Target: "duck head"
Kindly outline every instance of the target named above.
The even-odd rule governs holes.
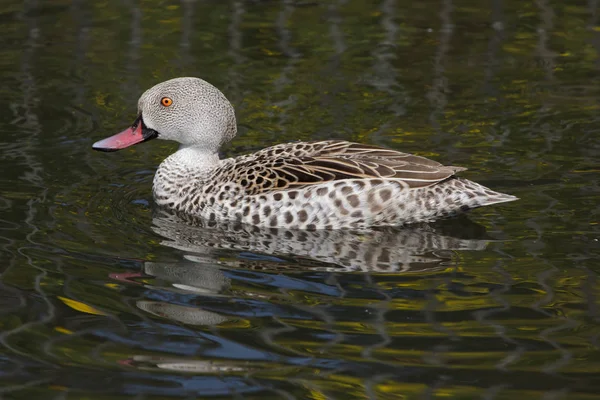
[[[184,147],[197,147],[215,154],[224,143],[231,140],[237,133],[235,114],[233,107],[220,90],[202,79],[190,77],[183,77],[169,80],[156,85],[143,93],[138,102],[138,116],[132,125],[123,131],[93,144],[93,149],[101,151],[114,151],[156,138],[177,141]]]

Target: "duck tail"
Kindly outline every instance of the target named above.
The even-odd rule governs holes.
[[[454,178],[454,186],[458,188],[460,191],[464,200],[464,204],[469,208],[474,208],[496,204],[518,200],[519,198],[515,196],[494,191],[484,186],[469,180],[461,178]]]

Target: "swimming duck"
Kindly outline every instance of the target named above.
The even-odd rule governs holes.
[[[160,164],[153,181],[153,194],[157,204],[175,211],[213,221],[239,222],[258,226],[308,230],[349,228],[360,229],[431,221],[478,207],[517,200],[515,196],[496,192],[474,182],[454,176],[464,167],[446,166],[426,158],[381,147],[338,140],[327,140],[279,144],[251,154],[220,160],[218,150],[236,136],[237,128],[233,106],[221,91],[201,78],[183,77],[162,82],[147,90],[139,99],[137,117],[132,125],[122,132],[93,144],[93,150],[114,151],[155,138],[178,141],[181,147]]]

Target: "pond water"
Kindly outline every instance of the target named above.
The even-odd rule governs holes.
[[[279,399],[514,398],[589,399],[600,393],[600,20],[598,1],[431,0],[133,1],[3,0],[0,10],[0,248],[0,395],[12,399],[171,399],[186,398]],[[155,211],[151,195],[152,177],[159,162],[176,149],[176,144],[157,140],[111,154],[92,152],[91,143],[123,129],[134,120],[137,97],[148,87],[175,76],[199,76],[220,87],[236,107],[240,134],[223,152],[228,157],[284,141],[335,138],[385,146],[468,168],[462,175],[494,189],[521,197],[520,201],[476,210],[466,216],[433,224],[355,234],[342,231],[292,232],[187,223]]]

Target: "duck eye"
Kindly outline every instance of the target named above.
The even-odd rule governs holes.
[[[163,106],[168,107],[172,105],[173,101],[171,98],[167,97],[163,97],[160,102]]]

